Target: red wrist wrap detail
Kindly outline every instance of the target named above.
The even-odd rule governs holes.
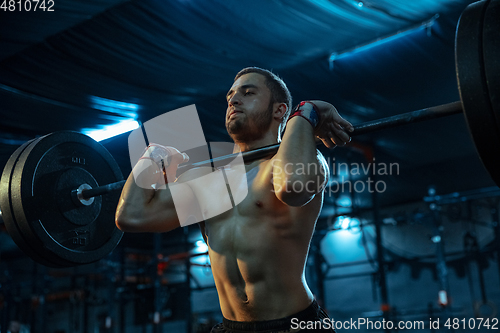
[[[307,101],[301,101],[297,106],[292,112],[293,113],[289,116],[288,121],[292,118],[296,116],[300,116],[304,118],[310,122],[314,129],[318,125],[319,121],[318,111],[317,108],[314,103]],[[306,103],[308,104],[310,105],[306,105]]]

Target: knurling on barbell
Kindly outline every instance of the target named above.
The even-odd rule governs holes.
[[[9,159],[3,171],[0,183],[0,205],[7,230],[18,246],[35,261],[50,267],[67,267],[95,262],[110,253],[120,241],[123,233],[115,227],[114,216],[119,197],[119,191],[125,183],[119,167],[109,152],[100,144],[85,135],[75,132],[64,131],[52,133],[26,143],[19,147]],[[478,154],[493,180],[500,186],[500,22],[500,0],[485,0],[469,5],[461,15],[456,33],[455,50],[455,60],[458,85],[461,101],[402,114],[357,125],[351,135],[356,136],[411,123],[463,113]],[[264,158],[276,153],[280,143],[242,153],[243,159],[249,161]],[[230,162],[238,154],[231,154],[210,160],[188,164],[180,168],[209,166],[216,162]]]

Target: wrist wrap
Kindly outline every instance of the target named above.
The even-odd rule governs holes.
[[[300,116],[308,120],[313,127],[314,129],[318,125],[319,121],[318,111],[316,106],[312,102],[306,101],[301,101],[295,108],[292,112],[288,119],[288,121],[292,118],[296,116]]]

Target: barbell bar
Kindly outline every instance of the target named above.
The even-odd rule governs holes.
[[[463,112],[462,103],[458,101],[450,103],[401,114],[372,121],[359,124],[354,126],[354,130],[349,135],[356,136],[371,133],[389,128],[397,127],[402,125],[424,121],[448,116],[458,114]],[[274,155],[280,147],[280,143],[275,144],[240,153],[246,163]],[[122,189],[126,181],[121,181],[89,189],[83,189],[80,196],[81,200],[86,200],[96,196]],[[180,170],[184,169],[196,167],[210,166],[214,163],[222,164],[223,163],[228,163],[237,157],[239,153],[234,153],[198,162],[184,164],[180,166]],[[316,142],[321,145],[321,140]]]
[[[109,152],[100,144],[89,137],[77,132],[64,131],[52,133],[27,142],[17,149],[7,161],[0,180],[0,205],[3,220],[8,232],[19,247],[34,260],[46,266],[61,268],[91,263],[99,260],[111,252],[121,240],[123,233],[114,225],[114,216],[119,196],[118,190],[124,186],[125,181],[118,165]],[[464,114],[470,133],[482,162],[496,183],[500,185],[500,22],[500,0],[484,0],[469,5],[462,14],[457,27],[455,45],[455,60],[460,101],[406,113],[356,125],[350,135],[355,136],[374,132],[406,124],[434,119],[460,113]],[[276,154],[280,143],[241,153],[246,162]],[[183,168],[210,165],[215,162],[222,163],[234,159],[237,154],[231,154],[213,159],[179,166]]]

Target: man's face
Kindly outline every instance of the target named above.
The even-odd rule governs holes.
[[[228,105],[226,113],[226,127],[228,132],[233,139],[246,142],[253,141],[262,138],[265,133],[270,127],[273,117],[272,113],[273,105],[271,102],[271,93],[265,83],[265,77],[257,73],[248,73],[238,78],[234,83],[227,94],[227,99]]]

